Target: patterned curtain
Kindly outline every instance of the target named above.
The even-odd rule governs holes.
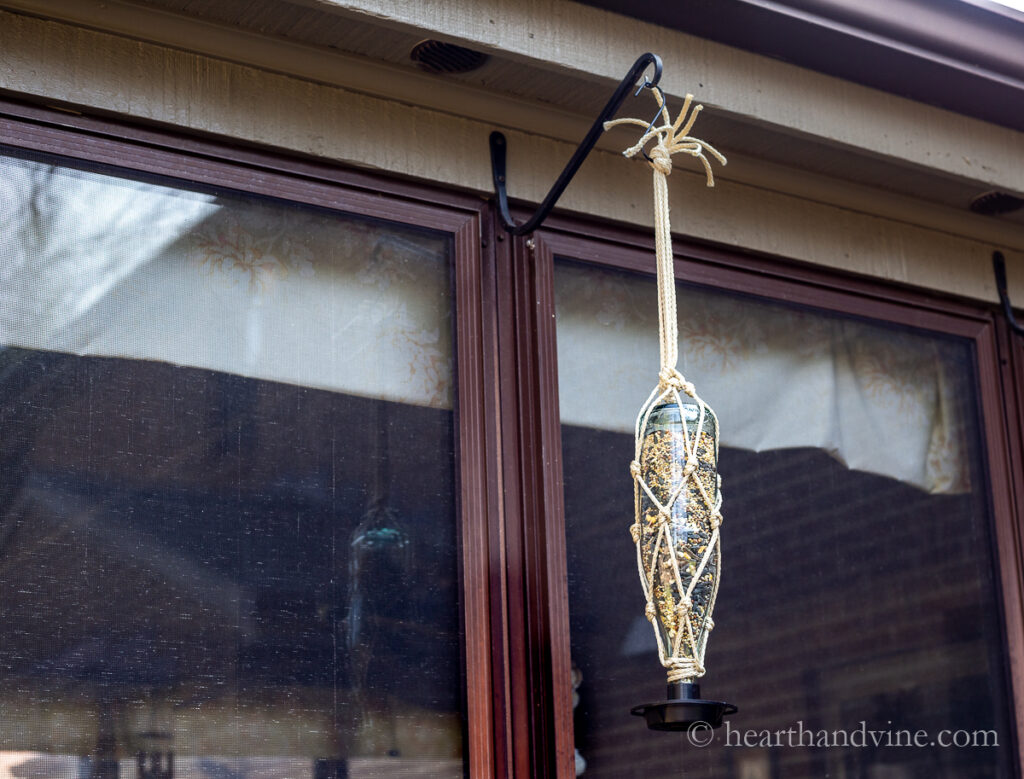
[[[0,223],[5,227],[0,252],[0,345],[58,351],[72,354],[147,359],[436,408],[452,408],[452,353],[450,312],[443,264],[448,262],[448,239],[393,225],[237,197],[201,194],[13,159],[0,160]]]
[[[965,374],[947,358],[934,334],[920,335],[913,331],[750,298],[678,285],[680,369],[720,417],[722,445],[756,451],[797,447],[820,447],[851,468],[886,475],[934,493],[956,493],[970,490],[962,416],[970,406],[956,377]],[[565,424],[632,433],[635,416],[658,372],[656,295],[653,280],[576,265],[559,264],[556,275],[561,415]]]

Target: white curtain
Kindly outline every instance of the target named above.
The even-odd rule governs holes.
[[[680,370],[719,415],[722,445],[757,451],[795,447],[816,447],[827,451],[851,468],[886,475],[936,493],[956,493],[970,489],[962,421],[969,406],[963,395],[964,367],[957,362],[966,349],[933,336],[712,291],[698,291],[679,285],[678,289]],[[639,408],[657,381],[658,362],[656,294],[653,280],[574,264],[559,264],[556,269],[557,332],[561,413],[563,423],[631,433]]]
[[[452,405],[451,309],[446,239],[399,227],[248,199],[199,194],[9,158],[0,163],[0,344],[86,355],[148,359],[446,409]],[[936,337],[730,295],[679,288],[680,368],[721,417],[722,444],[756,451],[801,446],[821,447],[852,468],[884,474],[933,492],[952,493],[969,489],[963,429],[963,369]],[[556,274],[561,410],[565,423],[628,432],[657,375],[656,298],[652,280],[566,264]]]
[[[440,408],[452,407],[452,344],[447,239],[401,227],[237,197],[217,197],[20,160],[3,159],[0,170],[0,345],[58,351],[72,354],[147,359]]]

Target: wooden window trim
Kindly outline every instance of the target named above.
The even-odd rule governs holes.
[[[1001,315],[997,314],[995,355],[991,367],[993,374],[998,371],[1002,393],[1004,416],[1001,420],[994,419],[986,431],[990,446],[1000,449],[991,457],[1002,465],[1006,488],[1004,518],[996,523],[998,532],[998,556],[1004,596],[1005,628],[1009,637],[1024,623],[1024,556],[1019,552],[1024,546],[1024,422],[1024,337],[1015,335]],[[1024,767],[1024,737],[1024,701],[1020,689],[1020,681],[1024,673],[1024,656],[1019,646],[1008,640],[1009,652],[1007,659],[1014,685],[1015,716],[1017,720],[1018,753]],[[1019,771],[1024,776],[1024,768]]]
[[[501,421],[503,429],[516,431],[503,437],[502,460],[506,522],[504,549],[509,612],[510,749],[507,758],[508,775],[533,777],[574,776],[571,709],[569,702],[568,608],[561,481],[553,475],[561,473],[553,326],[540,321],[539,310],[553,310],[552,285],[538,280],[538,268],[525,241],[509,239],[495,219],[498,288],[504,291],[498,302]]]

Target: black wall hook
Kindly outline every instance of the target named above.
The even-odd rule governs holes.
[[[604,122],[612,119],[627,96],[635,87],[637,96],[645,88],[656,87],[662,75],[662,61],[656,54],[646,53],[638,58],[621,82],[533,216],[521,225],[516,225],[510,215],[506,189],[506,139],[502,133],[495,131],[490,134],[490,146],[493,178],[500,219],[506,231],[514,235],[523,235],[534,231],[546,218],[596,143],[604,128]],[[653,76],[637,86],[641,76],[651,64],[654,68]]]
[[[1024,336],[1024,327],[1016,321],[1009,298],[1007,287],[1007,280],[1004,255],[998,251],[994,251],[992,256],[996,285],[1001,304],[1003,308],[1004,314],[1012,330],[1019,335]]]

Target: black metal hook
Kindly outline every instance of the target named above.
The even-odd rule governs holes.
[[[655,66],[652,78],[643,81],[636,90],[636,96],[645,88],[656,88],[662,73],[662,61],[656,54],[646,53],[637,59],[597,118],[535,213],[523,225],[516,225],[510,215],[506,187],[506,139],[500,131],[491,132],[490,145],[493,178],[500,219],[506,231],[514,235],[523,235],[534,231],[546,218],[596,143],[604,128],[604,122],[612,119],[625,99],[650,65]]]
[[[656,91],[660,97],[661,101],[657,112],[648,125],[643,134],[645,136],[654,129],[657,119],[662,116],[666,103],[666,98],[664,93],[660,86],[654,85],[649,85],[649,87]],[[653,163],[653,160],[643,147],[640,152],[647,161]],[[635,94],[640,94],[639,91]],[[644,86],[648,86],[646,83]]]
[[[992,258],[997,290],[1003,308],[1004,314],[1010,326],[1011,330],[1019,335],[1024,336],[1024,327],[1016,321],[1009,298],[1007,287],[1007,280],[1004,255],[998,251],[994,251]]]

